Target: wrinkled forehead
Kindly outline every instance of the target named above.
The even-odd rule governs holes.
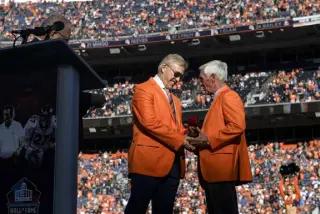
[[[203,70],[201,70],[199,76],[200,79],[204,79],[208,78],[206,75]]]

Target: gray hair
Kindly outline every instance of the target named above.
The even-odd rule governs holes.
[[[181,66],[186,70],[188,68],[188,64],[184,59],[183,57],[177,54],[171,54],[167,55],[167,56],[163,58],[158,67],[158,72],[160,72],[162,68],[163,65],[166,64],[175,63],[180,66]]]
[[[226,63],[218,60],[213,60],[199,67],[199,70],[204,72],[204,74],[208,77],[214,74],[218,77],[219,80],[223,82],[227,81],[228,75],[228,67]]]

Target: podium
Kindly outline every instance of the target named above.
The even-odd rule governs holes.
[[[0,87],[4,96],[6,91],[6,97],[10,100],[11,96],[17,96],[21,90],[21,86],[37,91],[37,94],[42,93],[48,103],[49,100],[56,104],[57,127],[56,132],[56,143],[54,171],[54,190],[53,213],[58,214],[76,214],[77,204],[77,166],[79,134],[79,101],[80,91],[96,88],[100,88],[104,87],[102,79],[91,69],[89,65],[72,50],[64,40],[58,39],[56,40],[42,41],[35,43],[31,43],[11,48],[0,49],[1,80],[4,80]]]

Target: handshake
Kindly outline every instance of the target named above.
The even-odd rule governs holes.
[[[201,150],[210,148],[210,144],[207,136],[199,129],[198,124],[198,117],[193,117],[188,119],[187,129],[187,133],[183,144],[184,148],[188,150],[188,151],[195,152]]]

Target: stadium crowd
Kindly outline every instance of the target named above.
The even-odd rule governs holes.
[[[298,206],[299,214],[305,214],[310,213],[320,205],[320,162],[319,158],[320,154],[320,140],[312,140],[308,142],[299,142],[296,144],[285,144],[282,142],[277,142],[260,145],[253,145],[249,146],[249,155],[254,179],[252,183],[237,187],[238,201],[239,210],[241,214],[258,213],[284,213],[284,202],[280,195],[278,187],[281,176],[279,172],[280,166],[285,163],[294,161],[300,166],[299,183],[301,195],[301,199]],[[127,153],[119,151],[115,153],[102,152],[94,154],[88,154],[80,153],[78,162],[79,166],[78,185],[78,214],[84,214],[92,213],[111,214],[122,213],[127,202],[130,192],[130,184],[127,178],[128,173],[127,168]],[[185,179],[181,180],[175,205],[175,213],[189,214],[193,213],[204,214],[206,210],[204,193],[199,185],[196,172],[197,162],[197,156],[191,153],[187,153],[186,159],[187,165],[187,171]]]
[[[243,75],[239,74],[230,76],[228,80],[228,85],[233,89],[238,92],[246,105],[265,104],[285,102],[307,102],[316,100],[320,100],[320,68],[317,70],[305,70],[300,68],[286,71],[282,70],[273,72],[256,72],[248,73]],[[95,108],[86,115],[90,118],[115,116],[118,115],[126,115],[131,114],[131,101],[135,84],[127,82],[114,84],[103,89],[89,90],[90,93],[105,94],[106,102],[102,108]],[[183,79],[173,88],[172,93],[176,94],[181,99],[183,108],[184,110],[201,109],[205,109],[209,108],[212,101],[212,96],[204,94],[197,78],[190,78],[188,79]]]
[[[310,101],[319,100],[320,78],[320,71],[314,71],[308,72],[301,69],[296,69],[289,72],[282,71],[278,71],[276,76],[271,83],[268,84],[269,89],[268,92],[266,102],[277,102],[275,103],[284,102],[306,102]]]
[[[235,0],[172,0],[168,1],[158,0],[121,1],[117,0],[94,0],[82,2],[76,1],[66,1],[22,0],[16,1],[2,0],[0,3],[0,40],[13,40],[10,30],[17,29],[30,28],[40,24],[49,14],[56,13],[63,14],[73,23],[73,39],[108,39],[117,40],[119,36],[127,36],[134,37],[154,33],[167,32],[174,33],[178,30],[196,29],[229,26],[227,27],[255,24],[267,22],[293,17],[299,17],[319,14],[319,3],[317,0],[299,1],[294,0],[284,1],[269,1],[255,0],[251,1]]]

